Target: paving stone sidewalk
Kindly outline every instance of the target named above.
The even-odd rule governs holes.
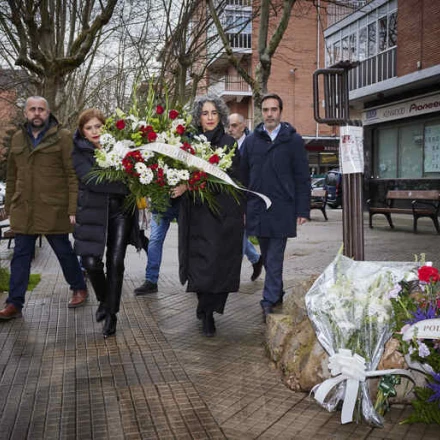
[[[217,336],[209,339],[202,336],[200,324],[195,315],[196,298],[180,285],[177,274],[177,225],[173,224],[167,237],[158,293],[136,298],[132,292],[143,280],[146,260],[145,253],[137,254],[132,247],[127,257],[122,303],[116,337],[103,340],[100,325],[93,321],[97,303],[92,294],[84,307],[72,310],[66,308],[70,293],[47,241],[37,251],[32,272],[42,273],[42,281],[33,292],[28,294],[23,319],[0,323],[0,439],[128,439],[289,439],[306,440],[372,439],[427,440],[439,438],[439,427],[398,424],[410,412],[408,407],[394,406],[387,415],[384,429],[374,429],[364,424],[340,425],[340,413],[327,413],[306,394],[293,392],[284,386],[279,375],[267,358],[264,344],[265,330],[259,305],[263,281],[250,282],[251,266],[244,258],[240,293],[230,294],[225,314],[216,318]],[[325,222],[320,211],[312,212],[312,221],[300,228],[299,237],[288,242],[284,277],[287,292],[296,278],[319,273],[331,262],[342,243],[341,210],[328,210],[329,221]],[[365,255],[368,260],[412,261],[415,254],[426,253],[428,258],[439,264],[439,238],[430,222],[421,220],[419,234],[412,234],[411,218],[396,218],[396,229],[390,231],[385,221],[377,219],[373,230],[365,229]],[[3,266],[10,255],[3,240],[0,251]],[[1,303],[7,297],[4,292],[0,297]]]

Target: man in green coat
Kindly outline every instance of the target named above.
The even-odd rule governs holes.
[[[75,220],[78,186],[77,178],[71,162],[72,136],[68,130],[62,129],[55,117],[51,113],[46,99],[36,96],[27,99],[24,112],[26,121],[18,132],[13,136],[8,159],[6,187],[5,209],[10,218],[11,229],[15,232],[15,245],[10,267],[11,274],[9,292],[5,308],[0,311],[0,321],[20,317],[24,303],[36,241],[39,235],[44,235],[54,251],[61,265],[64,276],[73,293],[68,307],[75,307],[83,304],[87,297],[87,289],[80,266],[69,239]]]

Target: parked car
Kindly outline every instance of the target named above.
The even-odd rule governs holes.
[[[325,182],[324,186],[327,191],[327,204],[332,208],[337,208],[342,205],[342,174],[339,170],[335,169],[336,170],[331,170],[326,173],[325,178]]]
[[[311,189],[324,189],[325,182],[325,178],[323,177],[319,177],[321,178],[312,178],[311,183]]]

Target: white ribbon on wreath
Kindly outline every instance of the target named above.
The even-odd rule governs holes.
[[[270,199],[266,195],[246,189],[237,185],[226,172],[222,170],[217,166],[212,164],[201,158],[193,155],[173,145],[165,144],[166,143],[153,142],[131,150],[153,151],[167,156],[184,163],[189,167],[193,167],[201,170],[223,181],[239,190],[249,192],[261,198],[265,203],[267,209],[269,209],[272,203]]]

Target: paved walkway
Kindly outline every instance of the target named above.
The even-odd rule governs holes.
[[[166,244],[158,294],[135,298],[132,290],[144,280],[145,255],[129,249],[122,303],[116,337],[103,340],[100,325],[93,320],[97,302],[92,295],[86,306],[72,311],[67,308],[69,291],[47,242],[37,252],[32,271],[42,273],[42,282],[28,295],[23,318],[0,324],[0,439],[237,439],[323,439],[366,439],[433,440],[439,438],[438,427],[398,425],[410,409],[395,405],[387,415],[385,429],[373,429],[363,423],[340,425],[340,413],[329,413],[322,409],[306,394],[293,392],[286,388],[265,354],[264,331],[259,303],[263,281],[250,282],[251,266],[243,260],[241,292],[230,295],[225,315],[216,318],[217,337],[208,339],[201,335],[200,323],[195,316],[195,296],[184,291],[177,278],[177,258],[176,225],[172,225]],[[331,262],[342,242],[341,210],[329,210],[329,221],[325,223],[319,210],[312,213],[313,221],[301,227],[299,239],[289,240],[286,256],[285,284],[288,292],[294,278],[319,273]],[[374,230],[365,229],[365,259],[405,261],[422,252],[439,265],[439,239],[430,221],[421,221],[420,234],[414,235],[410,218],[396,219],[396,230],[391,231],[379,217]],[[10,254],[3,240],[0,250],[3,265]],[[0,302],[7,297],[2,293]]]

